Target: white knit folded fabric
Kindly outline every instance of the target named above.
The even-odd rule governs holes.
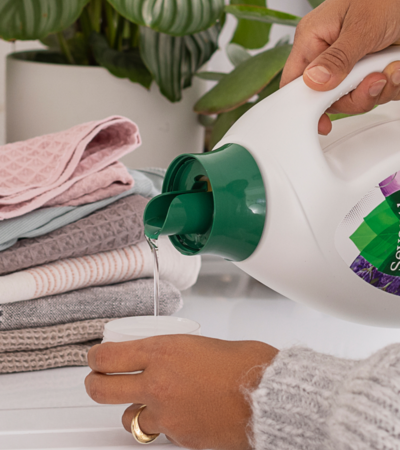
[[[93,286],[109,285],[134,279],[153,277],[153,255],[146,241],[138,244],[115,250],[77,258],[69,258],[0,277],[0,304],[8,303],[38,298]],[[160,238],[158,242],[159,248],[160,279],[170,282],[181,291],[190,287],[197,281],[201,263],[201,256],[185,256],[181,254],[173,247],[168,238]]]

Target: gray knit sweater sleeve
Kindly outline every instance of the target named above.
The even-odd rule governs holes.
[[[395,450],[400,450],[400,344],[394,344],[379,351],[367,359],[359,361],[344,360],[321,354],[305,348],[293,348],[281,351],[270,366],[266,368],[258,388],[249,394],[253,413],[251,422],[253,447],[257,450]]]

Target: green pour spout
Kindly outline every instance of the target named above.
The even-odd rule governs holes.
[[[162,194],[156,197],[149,203],[145,216],[145,231],[148,238],[156,239],[161,235],[168,235],[191,234],[195,233],[202,234],[206,232],[210,227],[212,223],[213,211],[213,198],[211,192],[174,192]]]
[[[147,238],[156,239],[161,235],[168,235],[173,245],[184,255],[209,254],[218,255],[230,260],[241,261],[249,257],[255,250],[262,236],[266,218],[266,196],[264,184],[258,165],[248,150],[237,144],[229,144],[211,152],[202,154],[184,154],[175,159],[167,170],[162,189],[162,194],[152,199],[148,204],[144,213],[144,228]]]

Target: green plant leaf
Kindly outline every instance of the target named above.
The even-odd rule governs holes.
[[[308,1],[313,8],[319,7],[318,6],[322,3],[323,3],[324,0],[308,0]]]
[[[182,36],[196,33],[205,30],[214,24],[220,17],[224,9],[224,0],[187,0],[183,1],[177,0],[108,0],[109,3],[122,15],[131,21],[159,32],[176,36]]]
[[[277,91],[279,88],[282,72],[279,72],[272,80],[258,95],[258,101],[260,101]]]
[[[332,122],[333,121],[338,120],[349,117],[352,117],[353,115],[341,113],[337,114],[328,114],[328,115]]]
[[[237,66],[248,59],[252,56],[240,45],[233,43],[227,45],[226,52],[228,57],[230,61],[235,67]]]
[[[357,114],[348,114],[342,113],[334,114],[328,113],[328,115],[332,122],[333,121],[338,120],[350,117],[361,115],[368,114],[369,110],[368,112]],[[379,106],[380,105],[375,105],[373,109],[371,110],[373,110]]]
[[[59,39],[57,38],[57,34],[50,34],[45,37],[39,40],[50,49],[60,51]],[[68,40],[74,37],[76,30],[74,25],[72,25],[61,32],[63,33],[65,39]]]
[[[88,50],[89,52],[89,43],[85,36],[82,32],[76,32],[75,27],[71,26],[62,32],[68,46],[73,59],[75,64],[80,65],[89,65]],[[47,46],[50,50],[55,51],[62,53],[62,50],[60,46],[60,42],[57,34],[50,34],[41,40],[42,43]]]
[[[277,47],[289,44],[290,42],[290,37],[291,36],[287,35],[283,37],[276,42],[275,47]]]
[[[243,19],[238,19],[238,23],[231,42],[242,46],[248,49],[256,49],[264,47],[268,42],[271,28],[271,24],[264,23]],[[244,4],[266,7],[266,0],[231,0],[229,4],[233,5]]]
[[[67,41],[68,46],[76,64],[81,65],[89,65],[89,60],[88,56],[89,52],[89,48],[90,48],[88,40],[82,32],[77,32],[72,38]]]
[[[195,111],[202,114],[214,114],[229,111],[245,103],[252,97],[264,89],[283,68],[291,50],[291,44],[270,49],[254,56],[241,64],[228,74],[215,86],[198,101],[195,106]]]
[[[284,25],[297,26],[302,17],[296,16],[286,13],[257,6],[237,5],[228,5],[224,8],[226,12],[234,15],[239,19],[244,19],[256,21],[273,24],[280,24]]]
[[[57,33],[67,28],[78,19],[84,7],[90,0],[70,0],[66,1],[54,0],[0,0],[0,37],[6,40],[32,40],[41,39],[51,33]]]
[[[197,77],[205,80],[214,81],[219,81],[227,75],[226,73],[218,72],[198,72],[194,74]]]
[[[44,63],[51,64],[64,64],[62,65],[68,64],[68,60],[66,59],[64,55],[58,52],[50,51],[46,51],[40,50],[36,52],[29,52],[30,54],[27,58],[22,59],[31,61]]]
[[[118,51],[110,47],[105,37],[104,36],[93,32],[90,38],[90,43],[92,47],[94,57],[97,63],[105,68],[114,75],[120,78],[127,78],[134,82],[139,83],[143,86],[148,89],[150,86],[153,78],[142,60],[138,49],[134,49],[125,51]]]
[[[207,62],[218,47],[218,39],[220,28],[218,24],[202,32],[190,36],[176,37],[154,31],[146,27],[140,27],[140,52],[144,62],[156,81],[160,88],[161,93],[171,101],[175,102],[180,100],[182,95],[182,89],[189,87],[193,76],[202,65]]]
[[[242,19],[238,24],[235,32],[232,38],[231,43],[235,43],[240,45],[248,49],[256,49],[263,48],[269,41],[270,32],[272,25],[268,23],[256,22],[250,20],[246,20]]]
[[[210,127],[212,127],[215,123],[217,119],[218,118],[213,116],[207,115],[198,115],[198,118],[201,125],[207,128]]]
[[[246,112],[255,104],[253,103],[245,103],[237,108],[227,112],[219,114],[217,119],[213,127],[210,140],[210,149],[212,149],[222,138],[235,122]]]

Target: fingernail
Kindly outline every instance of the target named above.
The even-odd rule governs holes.
[[[314,82],[318,84],[324,84],[328,82],[331,77],[331,74],[325,67],[321,66],[315,66],[311,68],[306,70],[307,74],[308,77]]]
[[[400,85],[400,69],[397,69],[393,74],[391,78],[393,84],[396,85]]]
[[[383,90],[388,81],[384,80],[381,80],[374,83],[370,86],[369,91],[370,96],[375,97],[379,95]]]

